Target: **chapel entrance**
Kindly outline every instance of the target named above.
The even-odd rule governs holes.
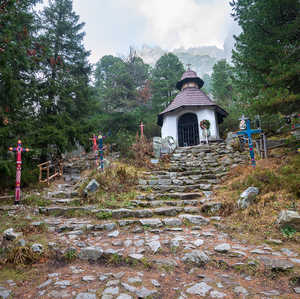
[[[179,147],[198,145],[199,143],[199,131],[198,120],[196,115],[192,113],[186,113],[179,118],[178,123],[178,139]]]

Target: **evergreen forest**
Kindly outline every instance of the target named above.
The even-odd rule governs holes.
[[[39,0],[0,0],[0,189],[14,187],[15,167],[15,154],[9,152],[8,148],[17,144],[17,140],[21,139],[24,146],[33,150],[23,154],[23,164],[22,183],[26,186],[37,181],[37,164],[58,157],[81,146],[87,151],[91,150],[91,135],[100,133],[107,136],[107,142],[124,157],[131,159],[129,148],[134,141],[141,121],[145,124],[145,135],[149,138],[160,135],[160,129],[157,125],[157,115],[170,103],[177,93],[175,86],[186,68],[175,54],[169,53],[162,56],[153,68],[145,63],[128,44],[129,54],[125,57],[110,55],[103,56],[94,66],[89,61],[89,52],[84,47],[85,25],[74,11],[72,0],[50,0],[49,5],[39,12],[35,8]],[[225,132],[238,130],[238,119],[242,113],[253,118],[259,114],[265,132],[275,132],[284,123],[284,116],[300,111],[300,2],[296,0],[231,0],[232,16],[242,29],[242,33],[236,37],[236,43],[232,55],[232,61],[220,60],[214,66],[211,76],[205,75],[204,90],[221,106],[230,113],[222,126],[223,137],[227,137]]]

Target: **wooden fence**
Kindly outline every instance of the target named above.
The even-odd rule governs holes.
[[[56,177],[62,176],[63,174],[63,166],[62,162],[55,163],[55,164],[50,161],[48,161],[38,165],[40,171],[39,176],[39,182],[42,183],[47,183],[48,185],[50,184],[50,180]],[[46,172],[46,176],[44,176],[44,172]]]

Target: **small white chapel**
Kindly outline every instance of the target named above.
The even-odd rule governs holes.
[[[201,89],[204,83],[202,79],[200,79],[194,71],[188,69],[183,75],[180,81],[176,83],[176,88],[180,91],[167,108],[158,115],[158,124],[161,128],[161,137],[164,138],[172,136],[179,147],[198,145],[203,138],[203,124],[205,124],[208,129],[205,133],[209,141],[216,141],[220,140],[219,129],[219,125],[228,114],[228,113],[209,98]]]

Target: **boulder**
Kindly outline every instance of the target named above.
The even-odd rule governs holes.
[[[236,142],[236,138],[235,140],[236,136],[236,133],[232,132],[228,132],[227,135],[226,139],[225,140],[226,144],[231,146],[235,144]]]
[[[40,243],[36,243],[32,245],[31,248],[33,252],[40,254],[43,252],[43,245],[39,244]]]
[[[173,137],[172,136],[168,136],[164,138],[163,137],[162,142],[161,153],[165,154],[169,154],[174,152],[177,146],[176,147],[176,143]]]
[[[208,202],[210,203],[206,203],[202,206],[201,211],[206,214],[213,215],[215,214],[223,208],[223,204],[220,202]]]
[[[153,240],[147,243],[147,244],[151,250],[154,254],[159,250],[161,249],[161,245],[159,241],[157,240]]]
[[[230,244],[226,243],[221,244],[217,245],[214,249],[216,252],[225,253],[226,253],[231,250],[231,248]]]
[[[249,187],[241,194],[239,199],[237,202],[237,206],[242,209],[245,209],[249,207],[254,201],[256,197],[259,193],[259,189],[255,187]]]
[[[153,137],[153,150],[155,158],[159,159],[160,157],[161,150],[162,146],[162,138],[160,137]]]
[[[7,299],[5,298],[10,298],[12,291],[4,288],[5,287],[0,286],[0,298]]]
[[[260,259],[265,266],[265,267],[270,269],[273,270],[277,270],[284,271],[292,269],[294,266],[295,265],[287,260],[286,260],[275,258],[264,257],[260,257]]]
[[[79,258],[83,260],[89,260],[96,261],[103,255],[103,251],[102,248],[98,247],[93,247],[92,245],[91,247],[87,247],[82,249],[79,254]]]
[[[17,233],[16,231],[15,233],[13,228],[8,228],[10,229],[5,230],[3,234],[4,238],[5,239],[11,241],[12,241],[20,237],[22,237],[22,232]]]
[[[190,252],[185,254],[182,259],[183,262],[185,263],[189,263],[194,264],[200,266],[202,266],[206,264],[210,261],[210,258],[202,251],[198,250],[194,250]]]
[[[99,187],[100,186],[98,182],[94,179],[92,179],[85,188],[84,190],[84,194],[87,195],[90,193],[92,193],[96,191]]]
[[[299,213],[295,211],[283,210],[282,210],[279,215],[277,221],[277,222],[281,227],[288,226],[293,228],[298,231],[300,231],[300,217]]]
[[[158,294],[157,290],[150,290],[146,288],[143,286],[142,288],[136,291],[136,296],[137,294],[138,298],[151,298],[156,297],[154,296]]]
[[[204,282],[202,282],[194,285],[186,290],[187,293],[193,295],[198,295],[204,297],[206,297],[207,293],[212,289],[212,287],[208,285]]]
[[[90,293],[79,293],[76,297],[76,299],[94,299],[98,298],[96,296],[96,294]]]

